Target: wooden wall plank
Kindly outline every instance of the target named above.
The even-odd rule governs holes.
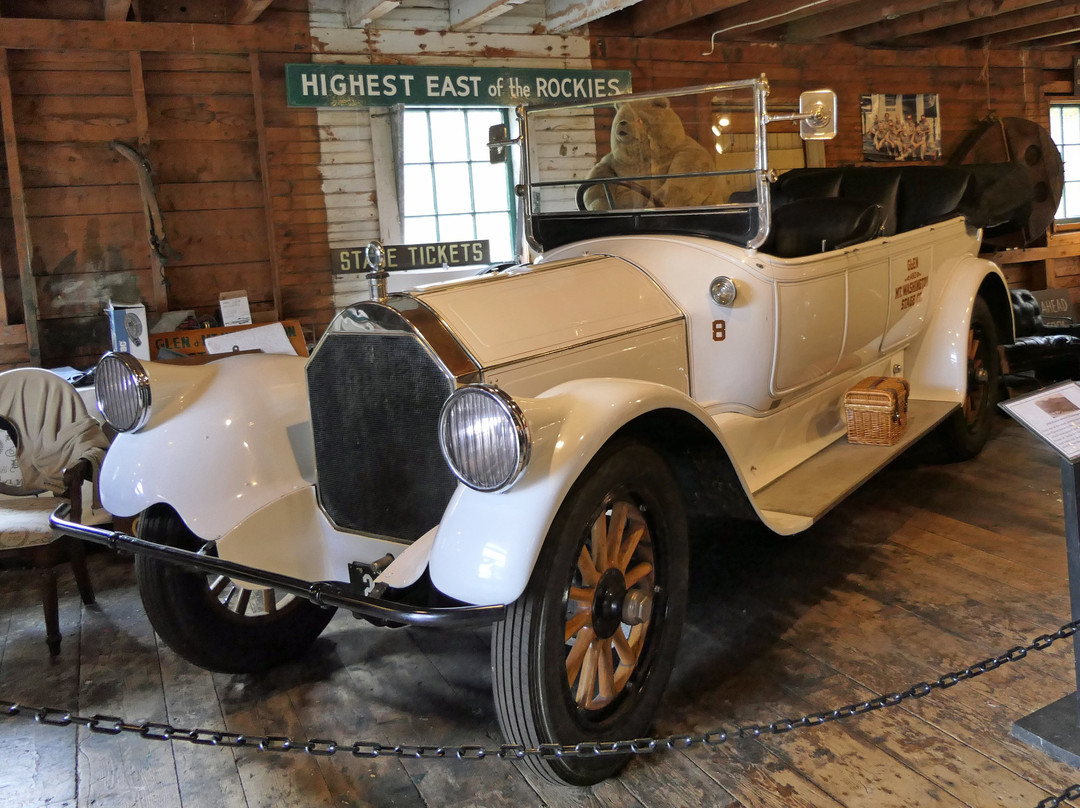
[[[13,99],[17,134],[20,139],[42,142],[73,142],[104,141],[137,137],[138,133],[134,108],[130,97],[104,96],[25,96]]]
[[[154,141],[150,148],[150,158],[156,180],[159,184],[174,183],[235,181],[249,181],[258,176],[259,157],[257,144],[253,142],[202,141],[194,149],[190,143],[180,141],[164,142]]]
[[[149,266],[149,260],[145,221],[141,211],[137,213],[81,215],[30,219],[30,230],[34,240],[32,265],[35,274],[40,275],[111,271]]]
[[[257,136],[255,127],[253,103],[251,97],[162,95],[148,97],[149,134],[153,140],[176,140],[195,141],[218,140],[231,141],[254,140]]]

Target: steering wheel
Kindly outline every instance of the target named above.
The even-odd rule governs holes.
[[[602,179],[598,180],[588,180],[579,185],[576,195],[576,202],[579,211],[587,211],[584,199],[585,194],[589,187],[596,185],[602,185],[610,209],[614,211],[615,205],[611,190],[611,185],[621,185],[642,196],[654,207],[659,208],[664,207],[663,203],[644,185],[636,181],[615,179]]]

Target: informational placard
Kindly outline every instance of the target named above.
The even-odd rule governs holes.
[[[478,265],[490,263],[489,241],[484,240],[397,245],[384,245],[385,262],[383,269],[388,272],[416,269]],[[335,274],[366,273],[370,270],[365,264],[365,247],[338,248],[331,251],[332,269]]]
[[[398,65],[311,64],[286,64],[287,104],[292,107],[391,106],[397,104],[424,106],[509,106],[562,102],[629,93],[631,89],[630,71],[622,70],[578,70]]]
[[[1032,432],[1042,439],[1066,459],[1074,463],[1080,458],[1080,383],[1069,381],[1043,389],[1023,397],[1003,402],[1000,406]]]

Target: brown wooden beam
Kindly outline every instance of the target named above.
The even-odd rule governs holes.
[[[132,5],[131,0],[103,0],[103,19],[109,21],[125,21]]]
[[[713,35],[713,39],[737,39],[746,34],[798,21],[819,14],[835,15],[845,13],[840,11],[846,7],[865,0],[769,0],[765,2],[748,3],[718,14],[710,22],[716,26],[717,30]]]
[[[1052,37],[1041,39],[1033,43],[1034,47],[1050,50],[1070,47],[1080,43],[1080,33],[1073,32]]]
[[[931,47],[946,44],[954,44],[965,40],[986,38],[1015,29],[1058,20],[1062,17],[1080,14],[1080,3],[1073,0],[1032,0],[1025,8],[1017,11],[992,16],[955,26],[930,34],[898,40],[894,44],[902,46]]]
[[[309,33],[305,30],[273,25],[243,26],[137,22],[115,22],[5,18],[0,28],[0,48],[40,50],[151,51],[187,53],[242,53],[268,51],[308,53],[311,49]]]
[[[631,12],[632,28],[635,36],[646,36],[744,4],[747,0],[647,0],[633,8]]]
[[[32,364],[41,365],[41,353],[38,328],[38,307],[36,286],[32,269],[32,243],[15,128],[7,49],[0,48],[0,121],[3,131],[9,179],[16,247],[19,258],[19,276],[26,331],[26,340]],[[6,326],[6,304],[0,289],[0,316]],[[11,21],[5,20],[5,26]]]
[[[886,42],[892,42],[903,37],[923,34],[950,26],[963,24],[1020,10],[1031,5],[1031,0],[961,0],[933,6],[920,12],[879,23],[856,31],[853,36],[854,44],[866,46]]]
[[[1042,39],[1074,34],[1080,30],[1080,3],[1077,3],[1078,8],[1074,15],[1060,20],[1016,29],[1000,34],[988,37],[987,42],[992,47],[1005,47],[1023,45],[1041,46]]]
[[[255,22],[270,5],[273,0],[241,0],[240,6],[230,19],[231,24],[247,25]]]
[[[266,145],[265,133],[266,129],[263,102],[263,90],[258,53],[250,53],[249,58],[255,116],[255,126],[258,138],[265,221],[268,241],[268,253],[270,266],[274,311],[279,320],[282,316],[282,295],[274,224],[273,197],[270,188],[270,178],[269,157]]]
[[[868,2],[847,10],[842,14],[833,14],[823,13],[789,24],[784,31],[783,40],[789,42],[808,42],[910,14],[916,13],[939,6],[938,0],[896,0],[879,4]]]

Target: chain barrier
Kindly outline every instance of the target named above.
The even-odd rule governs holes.
[[[662,751],[687,749],[698,745],[717,746],[731,741],[781,734],[899,705],[909,700],[922,698],[937,690],[944,690],[1026,657],[1031,651],[1043,651],[1059,640],[1072,637],[1080,628],[1078,620],[1063,625],[1055,632],[1038,636],[1025,646],[1016,646],[1001,654],[945,674],[930,682],[920,682],[906,689],[831,710],[810,713],[798,719],[784,718],[765,724],[749,724],[732,730],[714,729],[702,734],[681,734],[616,741],[590,741],[573,744],[545,743],[532,747],[519,744],[442,746],[407,744],[385,744],[363,740],[344,745],[335,740],[314,738],[302,742],[285,735],[255,735],[220,730],[179,728],[167,723],[146,721],[131,723],[119,717],[96,714],[87,718],[59,708],[30,706],[0,699],[0,717],[22,717],[50,726],[81,726],[95,734],[118,735],[126,732],[151,741],[181,741],[199,745],[233,748],[251,748],[267,752],[297,752],[315,756],[329,756],[346,753],[358,758],[438,758],[464,760],[520,760],[527,757],[556,758],[604,756],[622,754],[644,755]],[[1080,783],[1057,795],[1044,799],[1035,808],[1056,808],[1067,800],[1080,798]]]

